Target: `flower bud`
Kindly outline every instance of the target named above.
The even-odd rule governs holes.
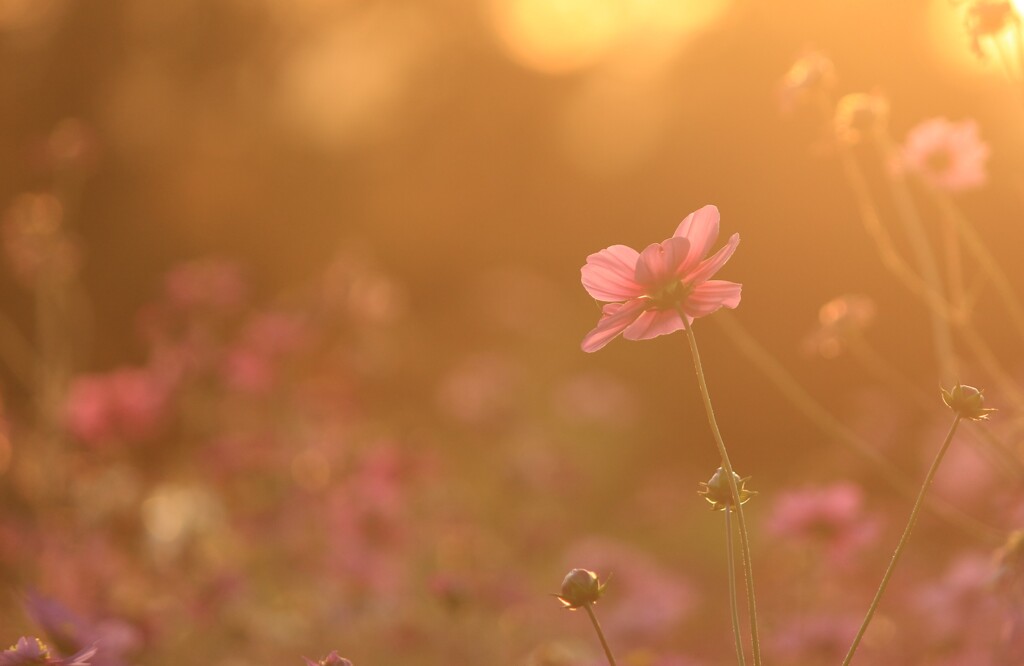
[[[573,610],[586,605],[596,603],[604,591],[605,585],[600,582],[596,573],[585,569],[573,569],[566,576],[563,581],[560,594],[555,595],[562,603],[564,607]]]
[[[814,51],[808,51],[801,56],[790,68],[784,76],[779,86],[779,95],[780,103],[784,111],[788,111],[808,99],[817,95],[828,95],[834,89],[836,82],[835,68],[830,59],[820,52]]]
[[[888,101],[881,95],[874,93],[857,93],[845,95],[837,103],[834,119],[834,128],[837,138],[842,142],[852,144],[857,143],[881,131],[886,126],[888,117],[889,107]]]
[[[983,392],[976,388],[959,383],[948,391],[942,388],[942,398],[945,404],[960,417],[977,421],[987,419],[990,413],[997,410],[990,408],[985,408]]]
[[[711,506],[712,510],[723,510],[727,507],[734,506],[731,489],[724,469],[719,467],[708,482],[701,482],[698,492]],[[737,485],[741,505],[746,503],[757,491],[745,489],[745,482],[751,477],[741,478],[737,473],[732,472]]]
[[[340,657],[337,651],[333,651],[321,660],[315,662],[307,658],[303,658],[308,666],[352,666],[352,662],[347,659]]]

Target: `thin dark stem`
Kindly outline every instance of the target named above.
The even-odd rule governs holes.
[[[745,659],[741,633],[735,572],[735,563],[731,519],[731,508],[727,505],[724,510],[726,534],[726,550],[727,560],[729,593],[731,616],[733,628],[734,640],[738,663],[741,666],[745,666]]]
[[[957,414],[940,449],[925,478],[907,524],[865,617],[841,666],[849,666],[858,647],[878,607],[896,565],[908,541],[921,509],[927,491],[953,438],[962,417]]]
[[[696,340],[691,323],[685,328],[706,413],[730,488],[733,504],[736,510],[743,566],[745,577],[753,659],[754,666],[761,666],[761,658],[753,575],[748,533],[735,474],[715,416],[701,362]],[[686,314],[680,309],[679,313],[685,323],[687,320]]]
[[[915,497],[917,489],[909,484],[898,468],[884,456],[873,448],[862,438],[835,417],[804,388],[771,352],[762,346],[755,336],[744,328],[730,312],[720,312],[715,315],[715,320],[740,352],[746,356],[775,386],[783,397],[824,433],[872,466],[887,484],[908,499]],[[945,502],[940,497],[930,497],[926,506],[933,514],[984,544],[995,546],[1005,540],[1005,533],[966,514],[958,508]]]
[[[604,650],[607,659],[610,666],[617,666],[616,661],[607,641],[599,622],[593,609],[593,604],[587,603],[584,607],[594,627],[601,644]]]

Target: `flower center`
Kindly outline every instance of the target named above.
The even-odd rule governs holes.
[[[657,309],[673,309],[688,297],[692,291],[692,287],[688,285],[684,285],[681,280],[674,280],[649,294],[649,298]]]
[[[953,157],[948,149],[939,149],[932,152],[925,160],[925,166],[927,170],[933,173],[943,173],[949,170],[953,165]]]

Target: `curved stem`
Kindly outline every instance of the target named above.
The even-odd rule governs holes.
[[[710,427],[721,458],[723,468],[729,483],[734,506],[736,510],[743,566],[745,577],[753,659],[754,666],[761,666],[761,660],[759,636],[757,625],[756,603],[748,533],[735,474],[730,459],[715,417],[691,322],[685,328],[705,409]],[[684,323],[688,321],[686,314],[680,309],[679,313]]]
[[[905,479],[902,472],[888,459],[869,445],[866,441],[835,417],[803,387],[781,362],[759,343],[755,336],[748,332],[730,312],[718,312],[714,319],[740,352],[746,356],[778,389],[781,395],[821,431],[826,434],[871,465],[889,486],[907,498],[914,498],[916,490]],[[1003,532],[968,515],[937,497],[931,497],[925,506],[936,516],[981,542],[994,546],[1006,539]]]
[[[735,563],[731,519],[731,509],[727,504],[725,508],[726,549],[730,605],[735,647],[739,666],[745,666],[745,658],[742,643],[738,605],[737,589],[735,577]]]
[[[610,666],[617,666],[614,656],[607,642],[606,638],[594,611],[592,603],[587,603],[584,607],[594,627],[601,644],[604,650],[607,659]]]
[[[926,187],[926,191],[930,194],[947,223],[955,229],[977,261],[978,267],[987,274],[1004,305],[1018,334],[1024,339],[1024,308],[1021,307],[1020,300],[1009,280],[994,256],[989,250],[972,224],[966,219],[947,194],[932,187]]]
[[[943,293],[943,283],[936,258],[924,226],[905,181],[902,175],[890,174],[886,179],[900,219],[915,256],[919,273],[927,284],[931,292],[941,297]],[[943,385],[955,381],[957,374],[957,365],[949,321],[935,312],[929,312],[937,360]],[[889,136],[881,131],[875,134],[875,143],[884,170],[893,162],[896,151]]]
[[[925,495],[953,438],[962,417],[957,414],[943,443],[926,476],[914,505],[906,527],[895,550],[865,617],[841,666],[849,665],[876,611],[896,565],[908,541],[921,509]]]

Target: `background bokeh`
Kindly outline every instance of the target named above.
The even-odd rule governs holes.
[[[62,326],[66,380],[155,364],[166,341],[200,321],[229,380],[179,379],[155,427],[133,442],[82,446],[80,433],[54,435],[67,496],[43,490],[47,468],[21,465],[48,429],[39,396],[9,367],[0,368],[8,433],[0,463],[5,502],[3,625],[31,632],[22,597],[31,588],[95,619],[120,617],[139,663],[297,661],[338,649],[359,663],[566,663],[590,647],[583,618],[559,612],[550,598],[570,565],[630,571],[656,590],[621,613],[617,638],[638,648],[631,664],[716,663],[731,650],[722,603],[719,523],[693,492],[718,466],[682,336],[613,345],[593,356],[578,350],[600,311],[578,283],[586,255],[617,242],[639,248],[667,237],[685,215],[710,202],[721,209],[723,234],[741,233],[743,243],[720,277],[745,284],[737,319],[829,410],[908,471],[924,465],[945,421],[924,307],[885,271],[862,227],[821,119],[808,109],[780,109],[779,78],[811,46],[834,60],[840,93],[877,91],[889,98],[891,131],[898,140],[925,117],[975,118],[992,150],[989,185],[958,199],[1016,285],[1024,278],[1017,250],[1024,239],[1024,116],[1019,83],[1007,82],[997,63],[972,54],[960,3],[933,1],[561,0],[179,0],[175,2],[0,0],[0,205],[13,207],[24,193],[55,192],[78,259]],[[880,507],[895,498],[875,474],[803,418],[721,333],[711,318],[696,326],[719,418],[739,469],[762,494],[750,513],[759,525],[778,493],[810,485],[854,480]],[[829,361],[804,351],[822,303],[846,292],[870,296],[878,312],[868,337],[883,359],[935,398],[934,410],[912,410],[846,355]],[[262,311],[294,316],[275,332],[288,368],[263,383],[234,355]],[[38,287],[8,271],[0,282],[3,313],[29,341],[43,334]],[[215,513],[210,557],[146,550],[144,540],[189,541],[184,528],[161,532],[163,505],[172,521]],[[77,575],[123,581],[115,594],[59,578],[85,534],[95,539],[105,574],[87,566]],[[1008,374],[1021,372],[1015,339],[981,296],[977,320]],[[339,513],[359,502],[373,504],[385,527],[358,556]],[[93,504],[110,468],[130,487],[90,523],[77,508]],[[193,299],[224,313],[180,313],[169,275],[178,275]],[[285,487],[246,483],[283,465]],[[786,566],[772,567],[766,587],[788,589]],[[891,538],[862,563],[872,581]],[[159,578],[188,590],[179,609]],[[884,533],[898,529],[907,504],[898,502]],[[268,460],[253,462],[255,441],[267,442]],[[949,561],[938,557],[921,571],[944,572]],[[781,592],[765,613],[788,607]],[[567,635],[586,647],[555,647]],[[990,522],[1012,528],[1011,515]]]

